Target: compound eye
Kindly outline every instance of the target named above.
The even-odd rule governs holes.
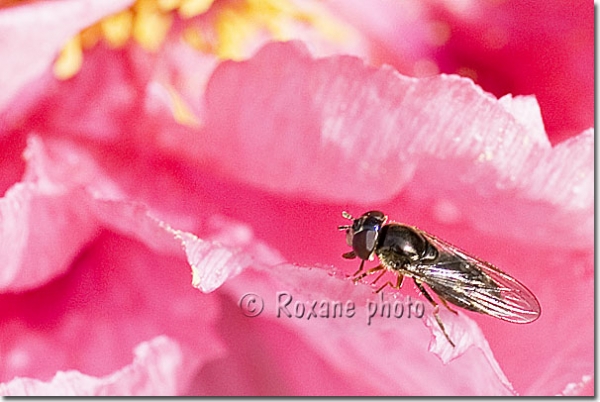
[[[369,259],[375,248],[378,235],[378,232],[374,230],[362,230],[362,231],[355,233],[352,238],[352,247],[354,252],[360,259],[367,260]]]
[[[387,218],[383,212],[374,210],[375,211],[369,211],[362,216],[371,218],[382,223],[386,221],[388,219]]]
[[[353,247],[353,245],[354,231],[351,229],[347,229],[346,232],[346,242],[348,246]]]

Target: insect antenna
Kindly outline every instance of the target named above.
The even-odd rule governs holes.
[[[354,217],[353,219],[352,215],[345,211],[342,212],[342,217],[346,218],[344,219],[354,220]]]
[[[350,214],[343,210],[342,215],[345,219],[354,220],[354,218]],[[353,225],[340,225],[339,227],[338,225],[338,230],[342,231],[343,230],[347,230],[353,227],[351,226]]]

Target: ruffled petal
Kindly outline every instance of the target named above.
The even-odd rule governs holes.
[[[402,76],[387,67],[377,69],[366,66],[359,59],[343,56],[313,60],[300,43],[288,44],[273,44],[262,49],[255,58],[243,63],[225,62],[217,68],[208,85],[206,99],[208,119],[203,152],[232,177],[281,193],[304,194],[331,201],[375,202],[388,200],[414,180],[417,171],[425,171],[435,167],[446,170],[452,165],[450,177],[429,176],[439,182],[440,191],[447,191],[458,183],[477,184],[479,193],[501,190],[507,192],[517,189],[524,198],[534,201],[559,203],[569,209],[575,207],[588,213],[590,208],[591,158],[589,133],[565,146],[552,149],[546,137],[541,135],[539,109],[534,105],[528,108],[532,124],[522,124],[524,115],[518,107],[509,108],[507,99],[500,101],[483,92],[468,79],[445,75],[417,80]],[[563,160],[585,150],[575,165],[565,164]],[[584,225],[582,235],[589,236],[590,226]],[[531,104],[534,100],[522,101],[514,101]],[[580,173],[572,180],[573,171]]]
[[[28,162],[26,179],[12,186],[0,201],[0,257],[3,268],[0,275],[0,289],[4,291],[20,291],[37,286],[65,272],[68,268],[72,260],[82,247],[94,236],[96,228],[91,217],[81,213],[80,208],[69,208],[68,206],[81,206],[85,201],[82,193],[73,190],[69,183],[56,183],[45,176],[44,164],[49,161],[42,159],[40,139],[31,138],[26,155]],[[67,159],[75,155],[66,152],[63,156]]]
[[[499,266],[531,287],[542,303],[542,319],[528,326],[516,326],[479,317],[497,357],[520,392],[540,394],[561,392],[563,386],[593,372],[593,326],[588,322],[574,338],[567,329],[593,313],[593,279],[593,137],[591,129],[553,148],[541,132],[539,109],[530,98],[505,98],[499,101],[464,79],[447,75],[418,80],[402,77],[389,68],[374,69],[351,57],[311,58],[300,44],[271,44],[246,63],[222,62],[209,82],[206,99],[208,124],[205,133],[204,159],[217,166],[220,174],[284,196],[293,196],[342,204],[338,208],[305,206],[304,220],[275,211],[269,215],[280,217],[279,226],[298,234],[289,247],[311,250],[325,258],[321,262],[335,264],[331,250],[342,250],[343,241],[320,228],[335,228],[336,222],[328,217],[344,208],[355,214],[374,208],[384,210],[390,217],[423,228]],[[566,347],[558,365],[553,349],[559,343]],[[533,367],[522,360],[525,355],[547,363]],[[311,230],[292,230],[310,224]]]
[[[93,377],[74,370],[65,372],[60,371],[48,382],[30,378],[16,378],[9,382],[0,385],[0,395],[7,396],[144,396],[152,395],[161,396],[175,395],[180,391],[182,374],[181,370],[182,352],[178,344],[173,340],[163,336],[140,344],[134,350],[135,357],[132,363],[109,375],[102,377]]]
[[[277,392],[282,394],[373,395],[512,395],[514,391],[495,360],[477,325],[467,317],[462,316],[455,320],[443,313],[443,317],[454,326],[452,334],[459,336],[458,344],[465,335],[464,347],[452,361],[444,363],[437,354],[428,352],[427,345],[430,336],[424,322],[414,314],[418,309],[408,303],[420,303],[426,309],[425,318],[432,311],[417,298],[374,295],[369,287],[352,285],[351,281],[321,270],[284,264],[265,269],[248,269],[222,287],[238,305],[230,305],[237,310],[229,320],[232,327],[246,328],[248,334],[257,333],[261,336],[240,335],[234,338],[231,348],[247,351],[256,350],[253,360],[260,361],[267,355],[275,353],[278,357],[272,375],[280,378],[281,384]],[[345,380],[315,389],[302,381],[320,375],[328,378],[343,375]],[[322,362],[310,367],[304,366],[303,359],[294,356],[306,343]],[[231,357],[229,365],[235,368],[248,357],[246,353]],[[244,394],[240,385],[232,384],[226,395]],[[198,392],[212,394],[218,390],[225,392],[218,383]],[[334,315],[334,303],[342,305]],[[260,308],[253,310],[253,303],[258,303]],[[218,372],[205,374],[217,376],[222,373]],[[319,384],[319,379],[308,382]],[[405,310],[401,316],[399,306]],[[250,296],[256,297],[251,304]]]
[[[29,2],[3,9],[0,14],[0,53],[11,57],[5,57],[0,66],[0,85],[3,89],[0,95],[0,110],[4,109],[17,93],[29,83],[41,76],[48,68],[66,42],[80,31],[103,17],[125,8],[131,4],[134,0],[82,0],[62,0],[50,2]],[[28,99],[32,93],[40,93],[39,88],[28,88],[28,94],[21,94]]]
[[[593,228],[593,141],[591,131],[553,148],[542,134],[538,111],[531,98],[505,98],[499,101],[464,79],[448,76],[417,80],[400,76],[389,67],[373,68],[352,57],[313,58],[299,44],[272,44],[246,63],[222,63],[210,80],[206,97],[206,126],[174,141],[190,146],[165,149],[155,135],[119,148],[117,138],[108,136],[102,145],[84,140],[30,138],[26,174],[3,199],[9,220],[2,221],[3,244],[21,244],[18,257],[6,260],[15,267],[5,289],[27,293],[0,296],[2,305],[17,306],[1,310],[10,357],[2,373],[48,380],[58,370],[76,370],[101,377],[127,364],[126,352],[141,341],[164,334],[180,341],[188,369],[198,377],[183,393],[234,394],[381,394],[554,394],[569,390],[593,373]],[[339,256],[347,250],[343,234],[336,230],[342,208],[356,215],[373,208],[385,210],[391,218],[421,227],[491,261],[527,284],[542,302],[542,318],[529,326],[517,326],[469,313],[441,313],[459,350],[447,350],[427,308],[425,320],[380,320],[369,325],[363,320],[305,320],[274,316],[277,292],[287,291],[298,300],[353,300],[364,313],[372,289],[342,279],[357,267]],[[24,187],[43,202],[21,215],[10,209],[14,188]],[[263,315],[253,318],[242,315],[238,303],[247,291],[262,295],[266,301]],[[27,219],[53,206],[57,220]],[[423,300],[411,286],[404,286],[401,300]],[[22,239],[36,229],[44,235],[33,244]],[[36,263],[45,252],[49,263],[36,272]],[[45,350],[54,350],[51,356],[34,360]],[[189,286],[191,266],[194,283],[204,294]],[[77,351],[63,346],[82,342]]]

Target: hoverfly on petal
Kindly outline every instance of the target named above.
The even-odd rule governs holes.
[[[417,228],[399,223],[386,223],[388,217],[379,211],[370,211],[355,219],[345,211],[341,216],[354,222],[350,225],[342,225],[337,229],[346,231],[347,243],[353,250],[342,255],[344,258],[351,259],[358,257],[361,261],[359,268],[352,276],[355,283],[367,276],[377,273],[380,275],[371,283],[375,284],[387,271],[396,274],[396,281],[388,282],[376,289],[377,294],[387,286],[400,290],[404,277],[411,277],[422,294],[434,306],[434,316],[440,328],[451,345],[456,346],[448,335],[439,315],[439,306],[423,285],[427,285],[445,307],[455,313],[448,303],[468,310],[488,315],[509,322],[522,324],[533,322],[540,316],[541,308],[534,294],[517,280],[489,263],[470,255],[461,249]],[[363,272],[365,260],[373,260],[375,255],[379,258],[379,265]]]

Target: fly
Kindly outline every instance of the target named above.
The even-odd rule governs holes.
[[[397,223],[386,223],[388,217],[379,211],[370,211],[355,219],[344,211],[341,216],[354,222],[350,225],[339,226],[339,230],[345,230],[348,244],[353,249],[342,256],[347,259],[359,258],[361,262],[359,268],[352,276],[355,283],[367,276],[378,273],[378,277],[371,284],[375,284],[388,270],[396,275],[396,281],[388,282],[376,289],[377,294],[387,286],[397,289],[401,287],[404,277],[411,277],[419,290],[434,308],[434,316],[441,330],[451,345],[456,346],[448,335],[439,315],[439,306],[426,289],[424,285],[428,286],[447,309],[456,314],[455,310],[450,307],[449,303],[468,310],[488,315],[509,322],[522,324],[533,322],[540,316],[541,310],[539,303],[531,291],[518,281],[489,263],[469,255],[462,250],[420,229]],[[379,260],[379,265],[363,272],[365,260],[372,260],[375,254]]]

